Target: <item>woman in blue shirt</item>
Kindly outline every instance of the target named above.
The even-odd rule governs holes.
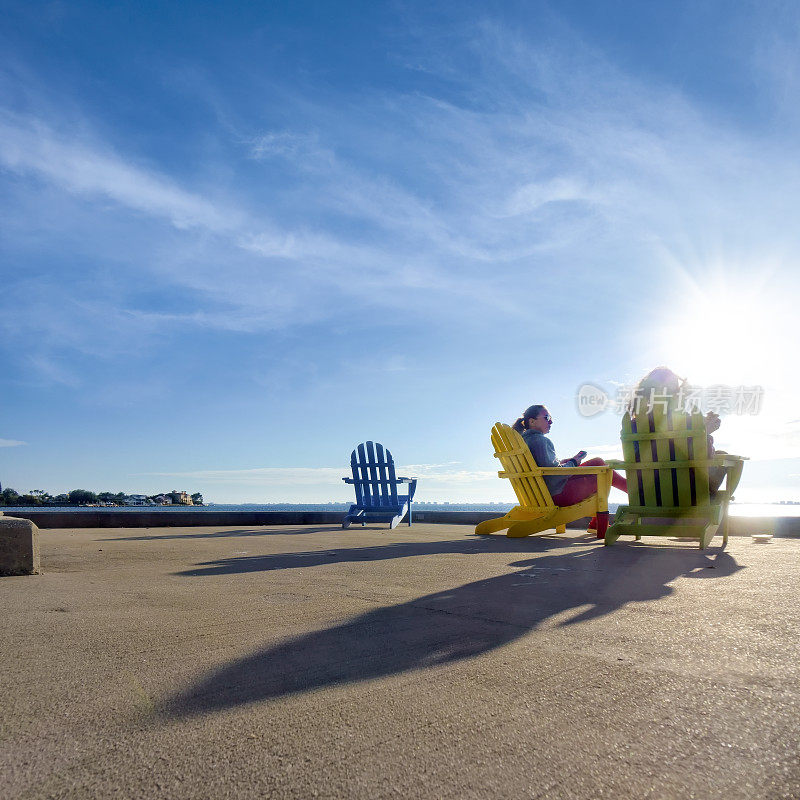
[[[551,430],[553,419],[544,405],[532,405],[522,415],[511,427],[521,433],[539,467],[572,467],[579,466],[586,454],[584,450],[569,459],[558,460],[552,442],[546,435]],[[556,476],[545,476],[544,480],[555,504],[560,507],[573,505],[586,499],[597,491],[597,479],[595,475],[573,475],[564,477]],[[624,477],[614,472],[612,478],[612,485],[619,490],[627,493],[627,483]],[[600,458],[593,458],[584,462],[584,466],[602,466],[606,463]]]

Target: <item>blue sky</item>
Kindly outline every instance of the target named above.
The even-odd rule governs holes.
[[[663,363],[701,385],[763,385],[762,413],[726,417],[716,443],[751,457],[737,498],[747,500],[800,499],[800,425],[796,314],[800,284],[800,8],[791,3],[563,2],[554,3],[311,3],[3,3],[0,80],[0,482],[20,491],[86,489],[150,493],[175,488],[200,491],[213,502],[313,502],[349,498],[341,479],[354,445],[370,438],[387,444],[406,473],[417,474],[420,500],[507,501],[513,496],[497,475],[487,434],[495,420],[511,421],[533,402],[546,403],[555,420],[551,436],[559,453],[614,454],[620,418],[610,411],[587,419],[579,415],[574,395],[585,381],[613,392]]]

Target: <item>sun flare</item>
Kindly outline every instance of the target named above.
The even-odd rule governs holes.
[[[709,290],[694,285],[684,304],[673,317],[665,322],[658,338],[658,353],[660,360],[696,385],[728,384],[757,384],[767,380],[796,357],[796,336],[789,337],[781,313],[783,302],[775,293],[746,287],[737,288],[719,287]]]

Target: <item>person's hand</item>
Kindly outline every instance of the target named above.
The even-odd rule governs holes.
[[[721,425],[721,420],[718,414],[714,412],[708,412],[705,418],[705,424],[706,432],[710,434],[718,430]]]
[[[576,465],[580,465],[580,464],[587,454],[586,451],[580,451],[571,458],[575,461]]]

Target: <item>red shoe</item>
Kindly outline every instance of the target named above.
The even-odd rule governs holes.
[[[597,519],[595,515],[590,521],[586,532],[593,533],[597,533]]]
[[[610,522],[613,522],[613,517],[607,512],[600,512],[597,517],[593,518],[590,523],[589,531],[594,530],[596,534],[597,539],[604,539]]]

